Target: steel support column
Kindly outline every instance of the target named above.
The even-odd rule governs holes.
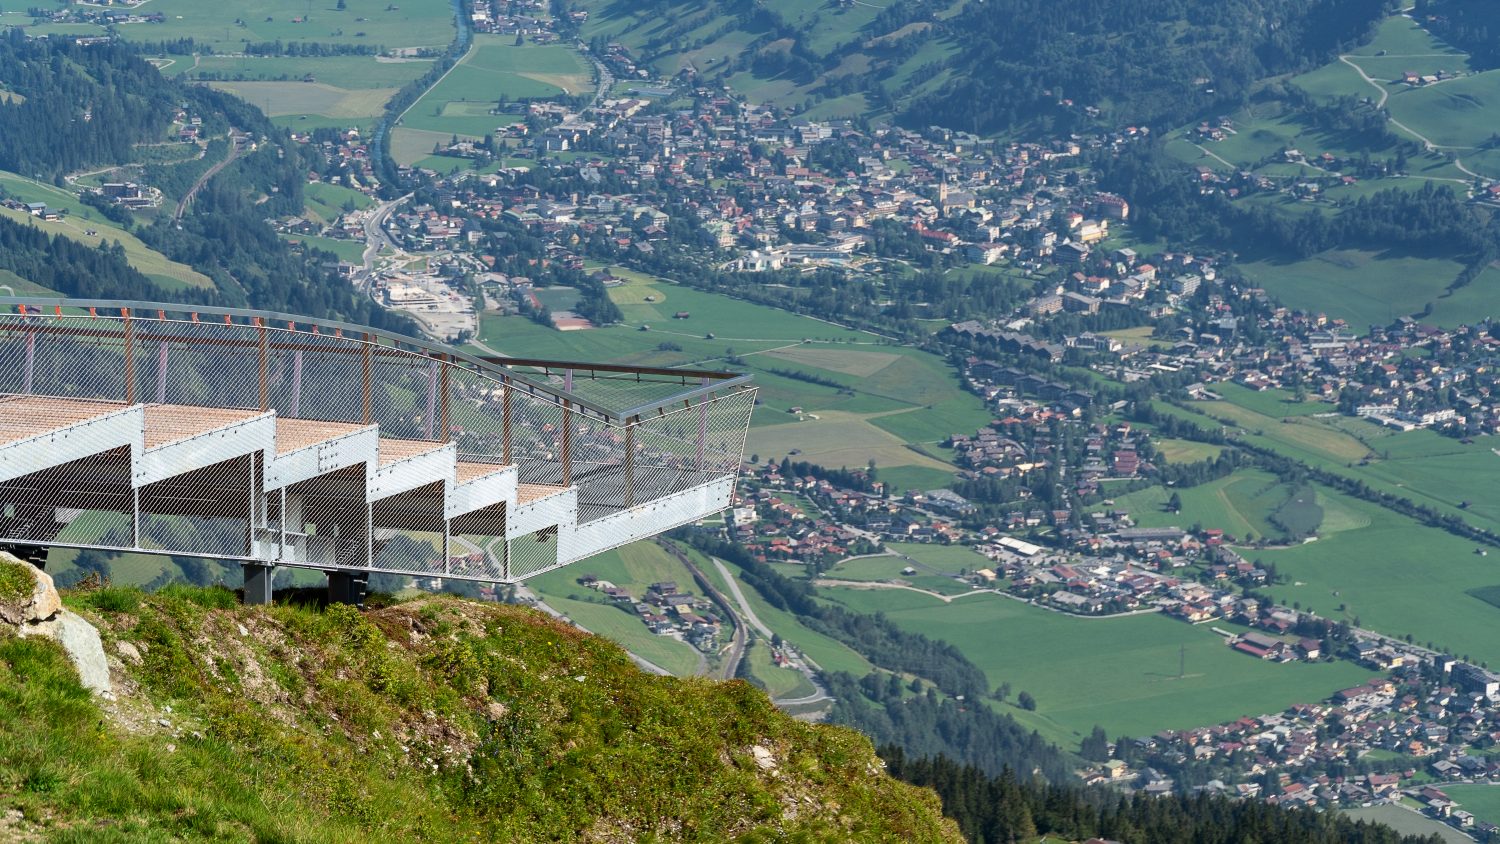
[[[275,567],[269,564],[247,563],[243,565],[244,577],[244,596],[243,600],[246,605],[267,605],[272,603],[273,597],[273,584]]]

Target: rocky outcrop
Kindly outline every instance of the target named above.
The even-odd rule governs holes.
[[[8,554],[0,553],[0,566],[8,569],[10,573],[30,578],[34,584],[31,591],[21,590],[17,596],[7,599],[0,597],[0,624],[14,629],[18,636],[40,636],[54,639],[63,647],[78,672],[83,685],[97,694],[109,694],[112,690],[108,661],[97,629],[82,617],[64,608],[52,578],[45,572]]]

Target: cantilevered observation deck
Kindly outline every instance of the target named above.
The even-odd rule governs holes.
[[[0,297],[0,368],[0,541],[40,561],[50,546],[213,558],[245,564],[247,601],[269,601],[272,568],[285,565],[327,571],[337,596],[357,598],[371,572],[510,583],[704,517],[728,506],[741,461],[755,392],[747,376],[728,373],[470,356],[454,349],[364,327],[279,314],[151,303]]]

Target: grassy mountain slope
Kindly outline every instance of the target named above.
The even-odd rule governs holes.
[[[118,657],[115,701],[98,702],[80,687],[63,652],[49,640],[17,638],[0,628],[0,838],[94,841],[193,838],[289,841],[553,840],[568,841],[703,840],[959,840],[934,796],[886,777],[865,738],[845,729],[800,723],[777,712],[764,695],[747,684],[654,677],[636,670],[619,647],[521,608],[437,598],[360,612],[346,606],[241,608],[229,591],[171,587],[154,595],[116,588],[66,594],[65,601],[99,626],[107,652]]]

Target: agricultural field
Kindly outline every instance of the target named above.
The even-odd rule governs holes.
[[[332,222],[344,213],[346,205],[353,209],[364,209],[374,204],[370,197],[353,189],[325,182],[307,184],[304,189],[305,203],[309,211],[325,222]]]
[[[1487,268],[1467,285],[1444,293],[1432,301],[1432,311],[1421,321],[1449,328],[1464,325],[1472,325],[1488,317],[1500,316],[1500,268],[1493,265]]]
[[[1241,542],[1250,537],[1277,540],[1285,537],[1284,531],[1272,521],[1273,516],[1283,518],[1297,511],[1296,522],[1301,525],[1313,520],[1314,502],[1303,502],[1282,513],[1282,508],[1295,501],[1299,490],[1281,482],[1274,476],[1256,469],[1241,469],[1226,477],[1195,486],[1169,490],[1158,485],[1116,497],[1111,505],[1100,505],[1094,509],[1124,510],[1141,527],[1192,527],[1219,528]],[[1179,496],[1182,505],[1180,514],[1166,509],[1173,490]],[[1322,520],[1319,511],[1314,526]]]
[[[1443,258],[1427,257],[1390,252],[1380,253],[1357,250],[1331,250],[1308,259],[1295,261],[1263,260],[1239,265],[1245,276],[1290,307],[1346,320],[1354,330],[1364,333],[1370,325],[1388,325],[1397,317],[1421,312],[1428,303],[1437,301],[1463,268],[1460,263]]]
[[[532,357],[621,362],[647,365],[723,367],[733,357],[756,376],[761,404],[754,418],[747,453],[763,460],[789,456],[831,467],[863,467],[873,458],[882,476],[903,487],[935,488],[951,480],[953,469],[935,445],[952,433],[972,431],[991,420],[978,398],[961,391],[947,363],[934,356],[904,347],[885,345],[875,336],[806,317],[676,285],[644,275],[613,270],[627,282],[609,290],[625,319],[622,325],[562,334],[520,317],[485,317],[481,342],[501,352]]]
[[[1500,584],[1500,568],[1494,556],[1480,555],[1474,544],[1435,528],[1429,528],[1377,506],[1320,488],[1318,499],[1344,512],[1339,521],[1346,529],[1288,549],[1260,549],[1249,553],[1266,563],[1274,564],[1285,582],[1268,588],[1277,598],[1328,617],[1359,622],[1364,627],[1397,637],[1413,634],[1416,641],[1470,656],[1476,661],[1500,662],[1500,642],[1490,633],[1500,621],[1500,609],[1485,599],[1486,589]]]
[[[57,221],[45,221],[21,211],[0,208],[0,213],[13,220],[35,226],[50,234],[64,236],[90,246],[118,241],[125,251],[126,259],[130,265],[169,291],[187,288],[211,289],[215,286],[212,279],[186,265],[169,259],[102,216],[100,212],[79,202],[75,194],[10,173],[0,172],[0,191],[25,202],[45,202],[49,207],[68,211],[66,216]]]
[[[1456,783],[1441,785],[1442,790],[1460,804],[1460,808],[1473,814],[1480,820],[1492,823],[1500,823],[1500,786],[1485,783],[1471,784]]]
[[[395,88],[342,89],[322,82],[245,81],[241,82],[213,82],[213,87],[226,91],[258,107],[280,124],[302,132],[325,125],[316,118],[326,118],[332,125],[340,127],[357,127],[367,131],[383,111],[386,103],[397,92]],[[316,125],[306,125],[307,120],[314,120]]]
[[[338,10],[333,3],[310,4],[299,0],[252,0],[240,3],[207,3],[196,0],[152,0],[150,11],[165,14],[166,22],[117,25],[116,30],[127,40],[150,42],[190,38],[220,54],[242,53],[247,42],[320,43],[368,47],[383,51],[404,48],[445,48],[454,38],[453,8],[447,0],[404,0],[399,5],[382,0],[345,0],[345,10]]]
[[[1039,708],[1033,713],[999,702],[992,704],[1066,747],[1072,747],[1096,725],[1102,725],[1111,737],[1147,735],[1164,729],[1180,729],[1282,710],[1293,703],[1316,701],[1373,675],[1347,662],[1273,665],[1234,653],[1206,626],[1192,626],[1155,614],[1112,619],[1088,619],[1064,615],[991,593],[955,599],[951,604],[907,590],[865,590],[822,588],[820,594],[859,612],[880,612],[902,627],[953,644],[985,671],[992,687],[1008,681],[1014,696],[1025,690],[1035,697]]]
[[[1160,455],[1168,463],[1184,464],[1216,459],[1224,451],[1222,446],[1194,441],[1168,438],[1156,438],[1151,441]]]
[[[899,584],[944,595],[962,594],[973,591],[970,586],[950,578],[919,569],[915,575],[903,575],[902,570],[912,565],[913,561],[894,555],[884,555],[845,560],[823,573],[824,578],[839,580]],[[971,569],[981,567],[985,560],[979,555],[966,551],[975,560],[970,565]]]
[[[1314,418],[1310,416],[1274,418],[1226,401],[1194,402],[1190,418],[1200,425],[1227,424],[1236,431],[1238,438],[1332,472],[1361,481],[1380,491],[1390,493],[1459,517],[1481,528],[1500,531],[1500,504],[1491,493],[1500,478],[1500,458],[1487,443],[1465,443],[1425,430],[1398,433],[1363,420],[1342,417]]]
[[[586,94],[593,90],[592,70],[571,48],[561,45],[514,45],[513,39],[482,35],[477,37],[468,54],[401,117],[403,128],[480,138],[518,120],[518,115],[496,113],[499,101]]]
[[[350,91],[369,89],[397,89],[426,73],[433,63],[432,59],[401,59],[361,56],[299,57],[217,56],[200,56],[193,60],[180,57],[172,58],[162,69],[163,75],[228,82],[258,81],[263,82],[313,82]]]

